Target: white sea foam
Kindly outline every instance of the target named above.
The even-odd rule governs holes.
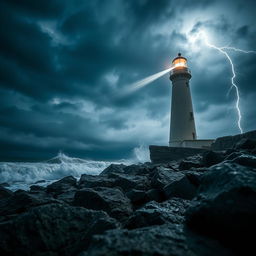
[[[10,189],[15,190],[19,189],[23,189],[27,190],[31,185],[41,181],[39,185],[45,186],[52,182],[67,176],[71,175],[76,178],[80,178],[82,174],[98,175],[99,174],[112,163],[118,164],[122,163],[127,165],[138,162],[144,162],[148,161],[148,157],[147,152],[145,146],[140,146],[134,149],[134,158],[129,160],[109,161],[100,161],[88,160],[77,158],[70,157],[62,153],[60,153],[55,157],[47,161],[34,163],[28,162],[4,162],[0,163],[0,183],[6,183],[10,184]]]
[[[36,182],[40,180],[46,181],[39,184],[41,185],[45,185],[53,181],[63,178],[63,177],[71,175],[78,178],[83,174],[97,175],[107,167],[114,162],[98,161],[88,160],[76,158],[69,157],[62,153],[59,153],[59,155],[47,161],[43,162],[36,163],[14,162],[4,162],[0,163],[0,183],[6,182],[10,184],[12,189],[22,188],[23,189]]]

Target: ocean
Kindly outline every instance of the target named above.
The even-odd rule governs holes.
[[[30,186],[36,184],[41,186],[45,186],[66,176],[71,175],[78,179],[79,179],[82,174],[98,175],[106,168],[111,164],[120,164],[122,163],[126,165],[142,162],[146,162],[149,161],[149,155],[148,150],[145,146],[141,146],[134,149],[134,157],[130,159],[125,159],[114,161],[103,161],[87,160],[68,156],[63,153],[60,153],[55,157],[46,161],[40,162],[0,162],[0,183],[8,183],[9,185],[7,188],[13,191],[20,189],[29,190]]]

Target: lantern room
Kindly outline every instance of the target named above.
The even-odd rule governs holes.
[[[186,58],[181,56],[181,53],[178,53],[178,57],[174,58],[172,62],[172,64],[173,68],[177,70],[178,69],[188,68],[187,67],[187,60]]]

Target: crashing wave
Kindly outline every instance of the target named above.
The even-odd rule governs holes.
[[[39,180],[53,181],[71,175],[78,178],[83,174],[97,175],[102,172],[105,168],[109,166],[112,162],[99,161],[87,160],[76,158],[69,157],[62,153],[59,153],[56,157],[44,162],[33,163],[13,162],[4,162],[0,163],[0,179],[1,183],[6,182],[10,184],[19,183],[32,184]]]

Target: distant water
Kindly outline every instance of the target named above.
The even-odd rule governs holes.
[[[129,160],[109,161],[100,161],[88,160],[77,158],[70,157],[62,153],[60,153],[55,157],[47,161],[35,163],[25,162],[0,162],[0,183],[7,183],[11,186],[8,188],[14,191],[20,189],[28,190],[31,185],[36,184],[43,186],[47,185],[66,176],[71,175],[78,179],[82,174],[98,175],[106,168],[111,164],[114,163],[118,164],[122,163],[127,165],[138,162],[144,162],[149,161],[148,151],[145,147],[141,146],[134,149],[134,158]]]

